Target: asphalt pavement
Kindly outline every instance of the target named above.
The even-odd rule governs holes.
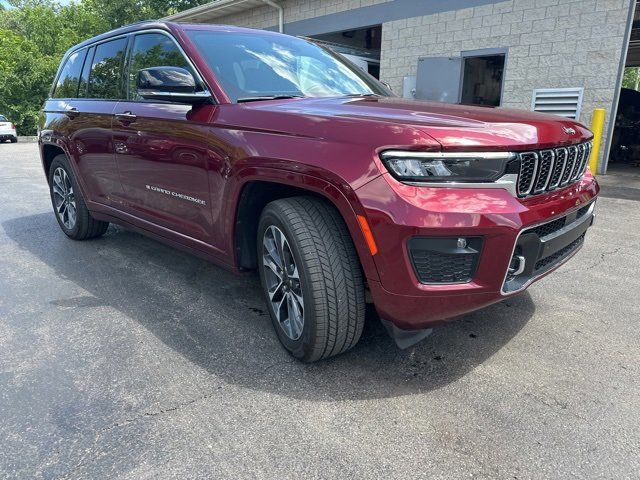
[[[84,242],[69,241],[56,225],[35,143],[0,144],[0,478],[183,478],[346,479],[375,478],[637,478],[640,467],[640,280],[640,177],[603,177],[603,196],[598,200],[596,223],[587,236],[585,247],[569,263],[522,294],[436,329],[431,337],[410,350],[398,350],[370,311],[362,340],[352,351],[316,365],[298,364],[278,345],[255,276],[237,277],[209,263],[114,225],[103,238]]]

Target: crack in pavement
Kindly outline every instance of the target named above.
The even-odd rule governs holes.
[[[600,265],[605,262],[607,256],[612,255],[618,254],[622,249],[622,247],[618,247],[611,251],[600,252],[600,258],[592,264],[582,268],[578,268],[564,269],[555,273],[562,274],[575,273],[581,271],[588,271]]]
[[[105,434],[115,429],[132,424],[142,419],[159,416],[167,413],[171,413],[199,402],[207,399],[213,396],[213,394],[207,394],[200,397],[183,402],[171,407],[165,408],[160,408],[158,411],[144,412],[132,418],[128,418],[121,421],[94,431],[94,438],[89,447],[85,449],[84,453],[76,464],[71,468],[69,472],[59,477],[62,479],[69,479],[81,468],[87,458],[94,452],[101,437]],[[222,387],[218,387],[220,390]]]

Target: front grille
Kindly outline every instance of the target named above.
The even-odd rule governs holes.
[[[582,235],[568,245],[549,256],[540,260],[536,263],[534,268],[536,272],[543,269],[549,265],[554,264],[560,259],[569,253],[577,248],[584,240],[585,234],[583,233]]]
[[[524,152],[517,155],[520,162],[520,168],[517,185],[518,197],[541,194],[565,186],[580,179],[585,172],[591,152],[591,141],[582,144],[532,152]]]

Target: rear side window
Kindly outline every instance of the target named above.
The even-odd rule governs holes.
[[[186,59],[172,39],[165,35],[156,33],[136,35],[131,53],[128,82],[129,88],[128,99],[139,101],[144,100],[137,94],[137,80],[139,71],[146,68],[164,66],[179,67],[187,70],[195,77],[193,70]]]
[[[70,55],[65,63],[57,82],[53,94],[53,98],[73,98],[77,97],[78,87],[83,64],[86,54],[86,49],[83,49]]]
[[[123,61],[127,40],[125,37],[114,40],[97,45],[91,67],[89,79],[89,85],[87,97],[101,99],[117,99],[121,98],[122,83],[122,69]]]

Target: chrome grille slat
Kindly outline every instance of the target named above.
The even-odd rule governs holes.
[[[591,142],[588,142],[584,144],[585,152],[579,175],[578,176],[579,178],[583,176],[585,172],[589,162],[591,151]]]
[[[575,181],[580,174],[585,154],[585,149],[584,144],[580,144],[576,146],[577,150],[577,153],[575,169],[571,178],[571,181]]]
[[[525,152],[520,154],[519,155],[521,166],[518,181],[518,194],[521,196],[526,196],[532,191],[538,168],[538,154],[535,152]]]
[[[554,151],[550,150],[543,150],[538,154],[539,165],[532,193],[537,194],[544,192],[546,190],[553,168]]]
[[[549,187],[550,190],[557,188],[559,184],[565,169],[566,168],[568,152],[566,148],[563,147],[555,149],[556,159],[555,167]]]
[[[574,145],[567,148],[568,154],[567,160],[567,164],[560,183],[560,187],[565,186],[569,183],[575,167],[576,158],[577,154],[577,149]]]
[[[579,180],[585,173],[592,150],[591,142],[586,142],[581,144],[538,151],[530,151],[519,153],[518,158],[520,162],[520,171],[518,176],[517,191],[519,197],[541,194],[562,187]]]

